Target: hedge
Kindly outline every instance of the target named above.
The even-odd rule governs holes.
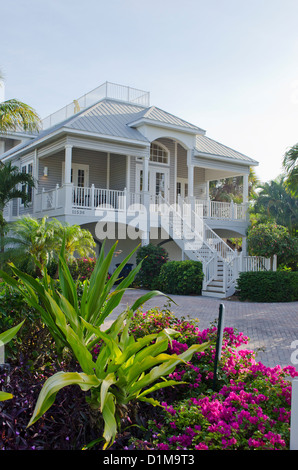
[[[160,289],[164,292],[170,294],[187,295],[194,294],[199,295],[201,294],[203,277],[202,263],[198,261],[185,260],[187,261],[169,261],[161,267],[159,278]]]
[[[137,251],[136,260],[137,266],[142,260],[142,266],[140,270],[135,279],[135,284],[140,287],[147,289],[154,289],[158,288],[158,280],[161,268],[163,264],[167,262],[168,258],[168,254],[164,248],[160,246],[158,246],[151,244],[143,246]]]
[[[240,300],[246,300],[258,302],[286,302],[298,300],[298,272],[284,271],[267,271],[265,272],[246,272],[240,273],[237,288]]]

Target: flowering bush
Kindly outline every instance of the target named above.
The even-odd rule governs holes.
[[[283,369],[279,366],[271,368],[257,362],[252,351],[239,348],[248,343],[249,338],[231,328],[225,328],[223,342],[222,355],[217,376],[217,390],[212,389],[214,369],[215,346],[195,355],[192,361],[177,368],[172,375],[173,379],[186,381],[187,385],[179,386],[174,390],[164,391],[162,403],[163,409],[155,419],[149,420],[148,425],[151,435],[150,439],[132,439],[131,446],[137,449],[178,450],[216,450],[235,449],[240,450],[267,449],[289,449],[290,410],[291,400],[291,384],[288,378],[298,376],[294,367],[289,366]],[[181,331],[181,337],[173,341],[169,352],[177,353],[188,347],[189,341],[202,342],[216,337],[216,325],[206,330],[200,331],[194,323],[176,319],[168,313],[150,311],[145,314],[138,314],[139,327],[134,330],[139,336],[143,325],[148,329],[148,321],[160,324],[171,321],[171,327]]]
[[[69,267],[70,269],[71,274],[74,280],[77,280],[78,278],[83,281],[87,279],[90,279],[90,277],[94,269],[96,263],[96,259],[94,258],[79,258],[72,262]]]
[[[193,355],[193,360],[182,364],[173,371],[169,379],[187,382],[182,384],[156,391],[153,396],[162,406],[154,407],[145,403],[133,403],[127,407],[127,414],[122,420],[124,432],[119,432],[111,449],[184,450],[289,450],[291,390],[290,378],[298,375],[293,366],[269,368],[256,360],[254,352],[247,349],[248,337],[232,328],[224,328],[222,354],[217,375],[216,389],[213,385],[215,346],[217,327],[216,323],[201,331],[198,321],[175,317],[168,306],[161,310],[157,308],[144,312],[140,310],[136,312],[130,325],[130,333],[137,339],[170,327],[181,333],[169,345],[168,354],[182,354],[190,345],[211,340],[213,346]],[[80,450],[88,443],[96,441],[94,449],[101,449],[103,444],[98,438],[102,434],[101,424],[91,412],[79,387],[67,387],[59,392],[60,400],[56,400],[50,411],[31,427],[27,427],[43,382],[55,372],[69,369],[66,356],[63,362],[56,360],[54,348],[47,355],[34,343],[34,352],[39,353],[32,373],[32,361],[27,353],[23,357],[23,362],[12,363],[9,383],[4,383],[5,376],[1,377],[0,386],[13,394],[14,398],[3,403],[0,409],[2,428],[0,439],[0,450],[36,449],[51,449]],[[99,343],[92,352],[97,357],[101,347]],[[73,364],[79,372],[79,363]],[[25,344],[22,330],[22,339]]]

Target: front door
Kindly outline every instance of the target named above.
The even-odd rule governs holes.
[[[169,168],[166,169],[158,167],[150,166],[149,164],[148,180],[149,192],[153,199],[160,194],[164,198],[168,201],[169,187]],[[136,174],[136,192],[138,193],[143,191],[143,169],[141,165],[138,164]]]
[[[179,195],[182,199],[187,198],[188,194],[188,180],[184,178],[177,178],[176,189],[177,201],[178,203],[178,197]]]
[[[74,187],[88,187],[89,185],[89,165],[79,164],[73,163],[71,169],[71,183],[73,183]],[[63,161],[62,163],[62,180],[64,183],[65,179],[65,165]]]

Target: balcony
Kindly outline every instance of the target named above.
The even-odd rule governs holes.
[[[38,214],[46,212],[49,216],[53,216],[62,214],[81,215],[98,215],[100,210],[108,211],[127,212],[139,211],[141,212],[145,210],[146,201],[144,193],[135,193],[125,190],[114,190],[102,188],[88,187],[81,187],[70,185],[65,185],[61,187],[57,184],[54,190],[44,191],[35,195],[34,208],[34,213]],[[225,221],[246,221],[246,204],[241,204],[229,203],[199,199],[195,199],[193,206],[196,214],[203,219],[211,219]],[[148,196],[147,204],[149,204],[150,212],[159,213],[159,208],[160,200],[159,196]],[[183,212],[186,216],[191,204],[188,199],[183,200],[180,198],[177,205],[184,204]]]

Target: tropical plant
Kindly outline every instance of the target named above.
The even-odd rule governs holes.
[[[271,260],[271,269],[273,264],[273,256],[277,255],[279,263],[288,263],[297,260],[298,252],[298,241],[297,237],[292,237],[289,233],[286,227],[271,223],[259,224],[250,228],[248,232],[247,240],[249,253],[254,256],[260,256],[269,257]]]
[[[163,387],[175,385],[175,381],[157,381],[173,371],[177,364],[190,359],[194,353],[203,349],[208,345],[195,345],[180,355],[170,355],[164,354],[168,347],[168,342],[177,332],[169,329],[136,341],[129,333],[130,320],[135,311],[147,300],[162,292],[156,291],[149,292],[137,299],[132,306],[122,313],[105,332],[101,328],[106,318],[119,304],[126,289],[132,282],[141,267],[141,263],[110,292],[122,269],[135,250],[122,262],[109,279],[107,274],[117,244],[115,244],[104,259],[103,247],[89,282],[84,284],[81,302],[78,301],[76,285],[72,278],[62,250],[59,259],[59,277],[62,294],[57,293],[52,279],[45,273],[41,282],[11,266],[17,280],[4,272],[0,272],[6,282],[23,293],[25,300],[39,311],[43,320],[48,326],[60,349],[66,347],[73,353],[83,372],[58,372],[46,381],[38,399],[29,426],[36,422],[54,402],[57,392],[66,385],[78,384],[84,392],[91,389],[90,406],[101,411],[104,422],[105,449],[115,439],[121,416],[129,402],[136,399],[158,405],[147,395]],[[97,359],[93,361],[92,350],[101,339],[103,343]]]
[[[274,222],[279,225],[282,225],[288,228],[289,232],[294,235],[298,227],[298,198],[294,197],[289,191],[284,177],[281,176],[276,179],[265,183],[259,186],[260,191],[259,192],[252,207],[252,218],[256,218],[257,221],[261,223],[265,223],[269,221]]]
[[[286,180],[289,187],[297,197],[298,185],[298,144],[296,144],[287,151],[284,156],[283,161],[283,168],[286,170],[287,174],[287,180]]]
[[[0,334],[0,348],[12,340],[22,326],[25,320],[24,321],[4,332]],[[9,393],[4,392],[0,390],[0,402],[3,401],[13,398],[13,395]]]
[[[29,216],[24,216],[9,225],[10,236],[5,238],[5,245],[7,248],[1,256],[2,260],[17,261],[18,267],[22,263],[26,263],[26,271],[30,272],[36,272],[37,276],[41,276],[45,266],[53,260],[57,260],[60,252],[63,240],[65,241],[65,255],[67,263],[73,261],[75,252],[82,256],[94,254],[93,247],[96,245],[90,232],[77,225],[71,226],[67,224],[63,224],[56,219],[50,219],[46,216],[40,220]]]
[[[4,236],[7,223],[4,217],[4,208],[10,201],[16,198],[21,198],[26,207],[31,200],[31,193],[27,188],[33,188],[35,183],[32,175],[20,171],[18,167],[12,165],[11,162],[4,163],[0,161],[0,247],[2,252],[4,248]],[[20,185],[22,185],[22,189],[18,189]]]
[[[15,99],[11,99],[0,103],[0,132],[4,133],[8,131],[15,131],[20,129],[31,132],[35,132],[39,130],[40,124],[40,119],[37,113],[33,108],[19,100]],[[0,78],[2,81],[3,77],[0,71]]]
[[[70,225],[66,223],[61,223],[57,219],[55,228],[55,232],[56,252],[59,252],[61,248],[62,242],[64,243],[66,261],[69,263],[75,261],[75,254],[82,258],[90,256],[95,254],[94,250],[95,244],[94,240],[90,231],[82,228],[78,225]]]
[[[104,259],[104,244],[89,281],[82,283],[80,297],[78,293],[78,281],[74,281],[66,261],[64,246],[62,247],[58,265],[60,288],[58,292],[56,282],[48,275],[46,267],[43,268],[43,277],[39,280],[28,274],[24,273],[11,262],[10,266],[14,276],[0,270],[0,275],[6,283],[22,294],[24,299],[28,304],[39,312],[42,320],[48,327],[55,341],[59,356],[65,347],[71,350],[74,345],[69,341],[69,337],[64,334],[65,322],[69,322],[70,328],[74,331],[74,335],[91,350],[94,344],[92,336],[81,321],[84,320],[99,328],[104,322],[106,318],[119,304],[126,290],[133,281],[140,268],[141,264],[131,271],[129,275],[114,288],[116,282],[122,269],[137,248],[125,258],[111,276],[109,276],[109,269],[117,244],[116,242]],[[133,311],[146,300],[161,293],[155,290],[146,294],[136,301],[133,307]],[[67,316],[65,320],[61,312],[65,312]]]
[[[240,203],[243,202],[243,176],[236,176],[234,177],[227,178],[219,180],[210,181],[209,190],[210,198],[215,201],[228,202],[232,201],[236,203]],[[258,179],[253,169],[251,167],[250,170],[249,179],[248,183],[249,199],[253,199],[256,195],[256,188],[258,184]]]
[[[40,394],[32,417],[28,426],[32,425],[47,411],[54,401],[59,390],[68,385],[78,384],[83,391],[91,390],[91,395],[88,401],[92,409],[101,411],[104,422],[103,438],[105,439],[104,449],[112,444],[121,425],[121,419],[126,413],[128,404],[134,400],[144,401],[156,406],[160,405],[158,401],[147,395],[166,387],[171,387],[183,383],[172,380],[166,380],[165,377],[172,373],[178,365],[189,361],[195,352],[203,351],[209,344],[193,345],[181,354],[166,354],[170,339],[178,334],[175,330],[165,329],[160,333],[148,335],[136,341],[129,331],[129,324],[134,311],[127,308],[117,319],[106,333],[84,321],[83,322],[87,330],[92,333],[97,340],[101,339],[103,343],[97,359],[93,361],[87,348],[81,345],[80,362],[83,372],[58,372],[46,381]]]
[[[29,272],[37,270],[39,276],[40,275],[44,267],[49,261],[55,246],[55,222],[44,217],[40,220],[34,218],[30,216],[24,216],[15,222],[9,224],[10,237],[6,237],[5,244],[6,248],[4,252],[1,256],[2,260],[17,260],[18,264],[26,262],[30,267]]]

